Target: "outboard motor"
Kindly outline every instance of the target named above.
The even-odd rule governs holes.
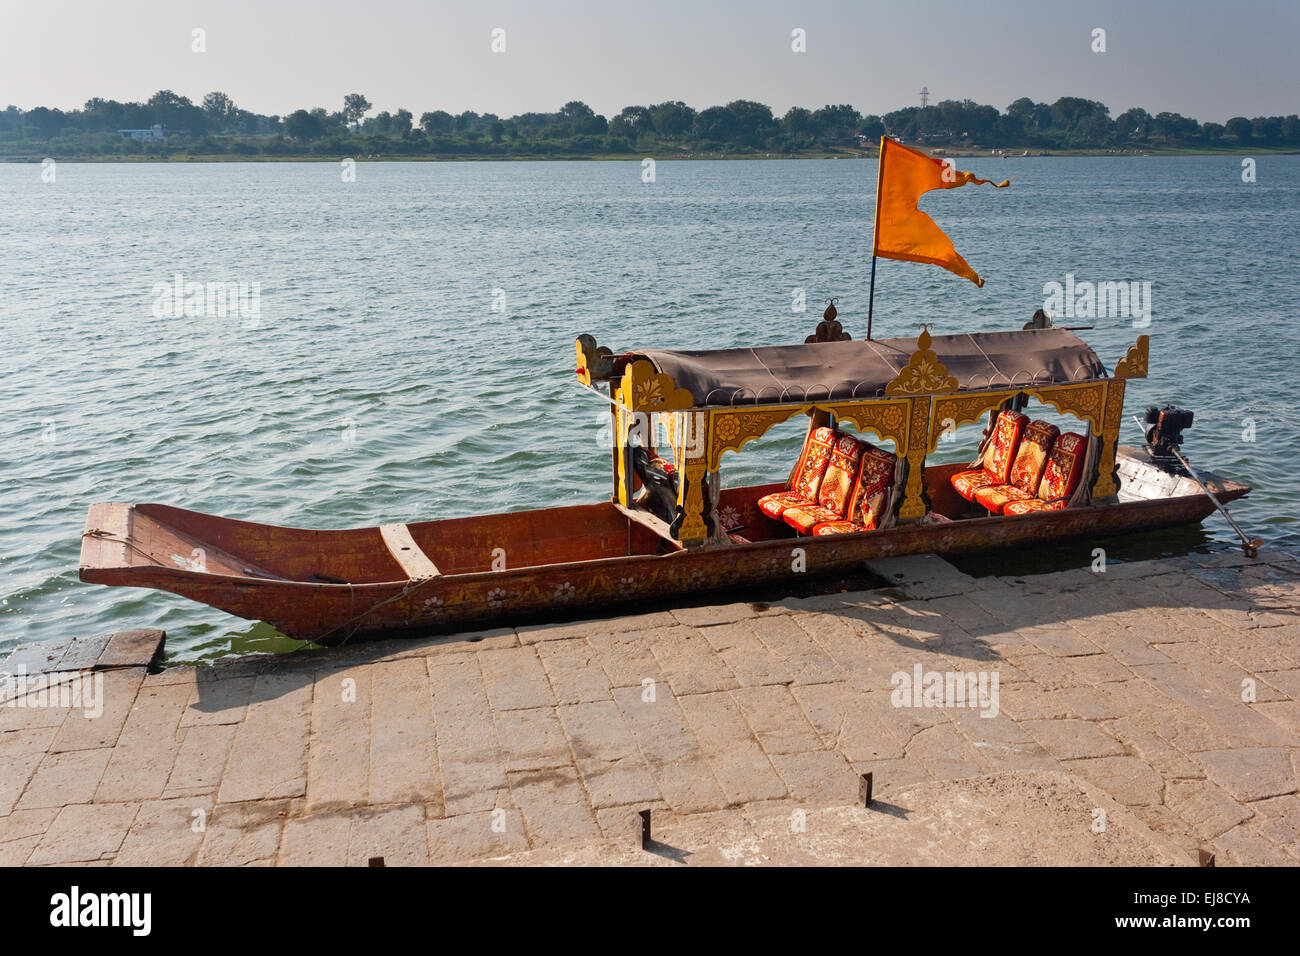
[[[1193,424],[1193,412],[1176,406],[1168,405],[1162,408],[1150,405],[1145,412],[1145,421],[1148,427],[1145,432],[1147,450],[1156,464],[1171,471],[1182,473],[1183,467],[1177,454],[1183,441],[1182,431]]]

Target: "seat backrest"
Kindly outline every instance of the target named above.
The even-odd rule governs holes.
[[[1067,499],[1073,495],[1080,479],[1087,448],[1087,440],[1084,436],[1071,432],[1065,432],[1058,437],[1049,456],[1037,492],[1037,498],[1047,501]]]
[[[816,501],[823,478],[829,463],[837,432],[829,427],[819,427],[810,431],[798,463],[792,474],[790,490],[809,501]]]
[[[837,432],[829,463],[824,475],[817,498],[818,504],[845,517],[849,502],[859,470],[859,464],[866,446],[863,442],[849,435]]]
[[[998,415],[993,426],[993,431],[984,453],[983,468],[994,480],[995,484],[1004,484],[1008,482],[1012,464],[1023,432],[1029,420],[1027,416],[1006,409]]]
[[[1049,455],[1060,432],[1057,427],[1046,422],[1035,420],[1027,425],[1022,436],[1010,473],[1010,484],[1031,496],[1036,493],[1048,461]]]
[[[864,441],[862,454],[857,478],[847,514],[849,519],[871,530],[879,529],[894,481],[897,460],[895,455],[884,451]]]

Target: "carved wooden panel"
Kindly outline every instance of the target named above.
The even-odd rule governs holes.
[[[579,336],[576,342],[577,366],[577,376],[581,384],[589,386],[593,379],[600,380],[607,379],[613,374],[614,357],[612,351],[608,348],[598,346],[594,337],[584,334]]]
[[[927,510],[924,498],[924,485],[923,476],[927,445],[926,437],[928,432],[931,414],[931,398],[918,398],[911,400],[910,431],[906,456],[909,466],[904,500],[899,512],[899,519],[904,520],[922,518]]]
[[[730,408],[710,411],[708,468],[712,471],[718,470],[722,453],[727,450],[738,451],[746,442],[759,438],[772,427],[789,419],[797,412],[809,410],[810,405],[792,405],[783,407],[767,408]]]
[[[1116,365],[1113,375],[1114,379],[1141,378],[1147,377],[1149,366],[1149,335],[1141,335],[1134,346],[1129,349],[1125,357]]]
[[[686,409],[694,406],[694,398],[688,390],[677,388],[672,378],[665,374],[657,372],[653,364],[646,360],[638,360],[629,365],[624,374],[620,390],[624,396],[623,400],[627,407],[638,412],[654,412]]]
[[[919,395],[955,391],[959,387],[955,378],[949,375],[947,370],[930,347],[931,339],[928,329],[923,330],[917,341],[917,349],[910,358],[907,366],[902,369],[896,379],[886,386],[886,395]]]
[[[871,431],[883,439],[893,441],[899,454],[905,454],[908,446],[908,414],[910,399],[901,398],[893,400],[879,400],[868,404],[856,403],[818,404],[819,408],[827,409],[839,419],[852,423],[859,431]]]
[[[1091,421],[1094,430],[1099,430],[1103,424],[1106,382],[1100,381],[1078,385],[1068,385],[1025,390],[1027,393],[1054,407],[1060,412]]]
[[[937,447],[939,440],[946,429],[955,428],[959,425],[978,421],[983,414],[1000,406],[1003,402],[1019,393],[1019,388],[1004,391],[972,393],[949,397],[939,397],[934,399],[930,422],[930,431],[927,447],[932,453]]]
[[[706,542],[708,534],[707,527],[703,519],[704,506],[703,485],[707,468],[703,456],[696,458],[687,458],[683,473],[683,480],[679,488],[679,502],[684,510],[684,516],[679,532],[679,541],[688,547],[696,547]]]
[[[1097,477],[1092,489],[1093,500],[1106,498],[1116,494],[1118,490],[1115,478],[1116,460],[1116,448],[1123,419],[1123,408],[1126,386],[1125,379],[1112,379],[1106,383],[1106,392],[1104,422],[1099,434],[1101,445]]]

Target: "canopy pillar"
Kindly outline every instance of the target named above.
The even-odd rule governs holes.
[[[1091,492],[1094,500],[1107,498],[1118,494],[1117,464],[1116,460],[1119,435],[1122,428],[1126,381],[1131,378],[1146,378],[1149,370],[1149,335],[1141,335],[1119,363],[1115,367],[1112,377],[1106,381],[1104,414],[1099,436],[1101,449],[1097,473]]]
[[[930,426],[931,401],[928,397],[909,400],[909,431],[905,449],[900,449],[899,454],[907,459],[908,467],[904,498],[898,516],[900,520],[913,520],[923,518],[928,510],[924,487],[924,469],[927,452],[927,436]]]
[[[909,396],[907,448],[899,448],[899,454],[906,457],[908,464],[906,487],[898,518],[905,521],[923,518],[929,510],[924,487],[924,466],[930,443],[932,397],[934,393],[956,391],[959,385],[931,347],[931,339],[928,328],[923,328],[914,351],[907,364],[885,388],[886,396]]]

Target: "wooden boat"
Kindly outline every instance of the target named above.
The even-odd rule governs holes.
[[[158,504],[101,503],[90,506],[79,565],[82,581],[166,590],[249,619],[266,621],[291,637],[333,644],[357,637],[495,625],[569,609],[583,610],[735,586],[776,584],[803,575],[857,568],[868,559],[922,553],[955,556],[1200,522],[1216,505],[1195,480],[1148,450],[1118,445],[1126,381],[1146,375],[1149,343],[1145,335],[1109,373],[1089,347],[1067,330],[1051,328],[917,339],[810,341],[800,345],[704,352],[610,352],[585,335],[577,341],[578,379],[610,404],[614,441],[611,498],[601,503],[347,530],[303,530],[221,518]],[[1068,499],[1037,497],[1039,511],[999,515],[963,497],[952,480],[975,465],[926,465],[926,457],[955,426],[990,417],[980,461],[997,458],[996,431],[1034,399],[1085,422],[1086,463]],[[827,431],[871,449],[864,432],[893,445],[883,491],[835,532],[806,534],[762,509],[785,494],[810,461],[809,447]],[[722,457],[800,413],[809,417],[804,453],[788,482],[725,489],[719,476]],[[1246,495],[1249,486],[1205,473],[1199,477],[1223,503]],[[666,458],[658,455],[656,427],[667,432]],[[849,482],[854,495],[864,487],[865,466]]]

